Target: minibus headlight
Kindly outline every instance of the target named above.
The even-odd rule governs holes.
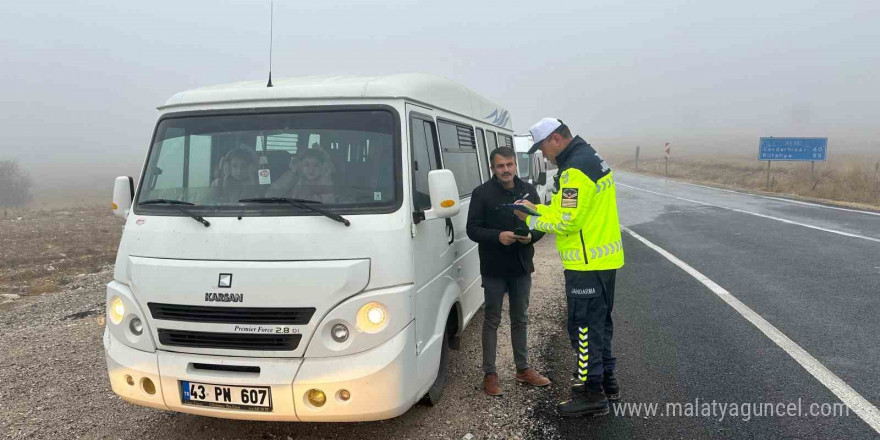
[[[381,307],[375,306],[370,308],[367,312],[367,318],[370,323],[374,325],[378,325],[382,324],[385,320],[385,312]]]
[[[377,302],[371,302],[363,306],[362,306],[358,313],[357,320],[357,325],[360,330],[369,333],[376,333],[384,329],[387,323],[387,311],[384,305]]]
[[[121,298],[117,296],[114,296],[108,305],[108,316],[111,322],[115,325],[121,324],[125,314],[125,307]]]

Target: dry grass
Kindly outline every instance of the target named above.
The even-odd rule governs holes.
[[[114,261],[122,229],[122,220],[112,216],[110,209],[105,204],[95,205],[85,205],[81,203],[68,203],[66,208],[32,208],[0,210],[0,294],[32,295],[57,291],[79,276],[97,271]]]
[[[674,156],[669,160],[668,177],[711,184],[717,186],[754,191],[764,191],[824,201],[846,202],[880,210],[880,155],[841,155],[831,158],[825,163],[817,162],[815,168],[815,181],[811,181],[810,162],[774,162],[771,166],[771,181],[768,189],[766,174],[766,162],[760,162],[755,159],[738,156],[721,156],[692,155],[688,156]],[[639,173],[664,175],[664,160],[662,156],[639,158]],[[605,155],[615,167],[629,171],[635,171],[635,156],[613,153]]]

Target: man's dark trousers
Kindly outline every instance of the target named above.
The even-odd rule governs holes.
[[[531,284],[531,273],[518,276],[504,277],[483,276],[483,282],[485,301],[485,306],[482,333],[483,369],[485,374],[497,373],[496,366],[497,330],[501,321],[502,308],[504,295],[508,292],[509,304],[509,313],[511,324],[511,338],[513,349],[515,365],[518,371],[525,370],[528,366],[527,351],[527,335],[529,295]]]
[[[611,315],[613,307],[616,270],[590,271],[577,271],[565,270],[565,274],[568,315],[567,325],[570,339],[578,358],[576,375],[579,381],[587,383],[596,389],[603,382],[603,374],[613,372],[616,367],[616,359],[612,354],[613,321]]]
[[[511,330],[515,364],[519,371],[528,368],[527,353],[527,314],[531,281],[531,274],[534,270],[533,258],[534,252],[533,244],[540,240],[544,233],[532,230],[532,242],[527,244],[516,242],[506,246],[501,243],[499,237],[502,232],[526,227],[525,223],[518,219],[511,210],[502,206],[523,198],[539,204],[535,187],[514,176],[513,188],[505,188],[496,176],[473,190],[467,223],[467,236],[479,244],[480,270],[483,281],[485,304],[482,338],[483,346],[483,367],[486,374],[496,373],[497,329],[500,323],[504,293],[508,293],[510,306]]]

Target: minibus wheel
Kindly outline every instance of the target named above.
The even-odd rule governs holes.
[[[438,404],[441,399],[445,387],[448,380],[449,369],[448,368],[450,352],[450,330],[448,324],[444,333],[441,348],[441,353],[438,372],[436,379],[424,397],[423,402],[427,405],[432,407]]]

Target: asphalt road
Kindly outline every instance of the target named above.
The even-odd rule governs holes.
[[[566,438],[587,430],[608,438],[650,437],[657,438],[749,437],[754,438],[877,438],[876,408],[880,403],[880,316],[880,215],[716,190],[627,173],[616,173],[621,224],[698,270],[767,321],[868,401],[874,428],[852,411],[839,417],[726,417],[609,417],[601,421],[559,422],[559,433]],[[669,402],[774,403],[800,402],[805,414],[811,404],[834,404],[842,401],[790,355],[701,282],[640,241],[625,232],[626,267],[620,271],[615,307],[617,322],[615,339],[625,403]]]
[[[463,337],[463,350],[451,356],[452,380],[439,407],[417,406],[394,420],[343,425],[240,422],[157,411],[125,404],[109,390],[100,338],[103,322],[103,285],[110,277],[109,269],[82,278],[64,291],[0,304],[0,438],[231,438],[282,439],[333,438],[527,438],[664,438],[847,439],[880,438],[877,407],[880,403],[880,215],[724,191],[618,172],[616,178],[622,225],[640,237],[624,232],[626,266],[619,272],[615,304],[615,346],[623,399],[606,418],[560,419],[553,406],[567,397],[573,356],[565,334],[562,274],[551,240],[539,243],[530,311],[530,355],[532,364],[555,381],[549,389],[536,390],[514,384],[510,346],[500,342],[498,362],[505,396],[492,399],[481,392],[479,332],[482,317],[479,313]],[[767,404],[786,412],[794,405],[795,416],[767,413]],[[498,340],[509,341],[509,322],[505,316]],[[659,248],[688,266],[690,273],[659,252]],[[812,409],[838,412],[827,416],[808,414]],[[842,400],[861,407],[859,414],[843,405]],[[650,405],[658,405],[656,414],[646,414]]]

